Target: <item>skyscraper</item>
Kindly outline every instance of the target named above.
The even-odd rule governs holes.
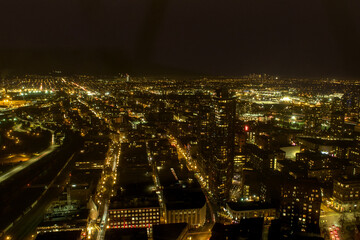
[[[199,112],[197,127],[197,134],[199,149],[200,156],[197,160],[198,162],[198,166],[207,188],[209,188],[209,181],[210,163],[212,158],[213,150],[213,141],[214,132],[213,134],[214,124],[214,113],[211,108],[210,103],[206,104],[200,105]]]
[[[321,126],[323,114],[321,107],[317,106],[315,107],[311,107],[307,109],[305,116],[305,134],[311,136],[317,136],[320,134],[321,130]]]
[[[330,117],[330,130],[332,137],[341,138],[343,135],[344,125],[344,121],[345,115],[343,111],[332,111]]]
[[[339,138],[343,137],[344,124],[345,114],[344,109],[345,103],[345,99],[335,98],[332,101],[330,119],[330,133],[332,137]]]
[[[231,96],[227,89],[220,89],[216,91],[216,95],[213,99],[214,113],[214,123],[212,131],[213,153],[210,160],[209,179],[210,188],[218,202],[222,203],[228,200],[233,175],[234,161],[234,135],[235,108],[236,104],[235,97]]]

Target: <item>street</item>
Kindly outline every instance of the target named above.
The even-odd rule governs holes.
[[[354,228],[356,219],[353,212],[342,212],[344,213],[337,212],[323,204],[321,205],[320,226],[321,231],[325,233],[325,237],[328,239],[353,239],[354,234],[353,233]]]
[[[112,134],[111,138],[112,142],[109,148],[105,162],[106,162],[106,167],[100,180],[100,184],[98,187],[96,198],[96,202],[99,207],[99,216],[100,224],[99,226],[92,222],[89,223],[89,226],[97,230],[89,235],[91,239],[95,239],[99,240],[104,239],[107,223],[107,217],[110,199],[114,192],[113,187],[115,185],[117,176],[117,166],[118,166],[121,149],[120,148],[121,143],[120,138],[117,134]]]
[[[39,155],[34,157],[27,161],[22,163],[19,165],[11,169],[7,172],[1,175],[0,178],[0,183],[10,178],[24,169],[38,161],[49,154],[56,150],[59,146],[57,145],[50,145],[46,150],[42,151]]]
[[[9,237],[13,240],[28,240],[35,238],[32,236],[36,236],[36,228],[41,221],[43,220],[43,216],[45,211],[52,201],[56,199],[61,193],[65,187],[67,183],[69,175],[70,169],[70,163],[73,158],[73,154],[68,160],[64,166],[55,177],[51,182],[48,187],[43,192],[29,210],[25,211],[23,215],[22,215],[13,222],[13,226],[7,231],[5,236],[3,236],[4,238]]]

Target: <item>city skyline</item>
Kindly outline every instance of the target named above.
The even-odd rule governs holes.
[[[55,239],[78,240],[237,240],[360,240],[360,0],[150,0],[146,1],[132,0],[0,0],[0,193],[0,240],[51,240]]]
[[[273,240],[293,238],[308,239],[314,236],[320,239],[348,239],[359,236],[360,174],[360,80],[317,79],[317,80],[286,78],[264,74],[252,74],[237,78],[138,77],[126,74],[99,77],[90,75],[62,76],[55,72],[50,75],[7,76],[0,84],[0,190],[8,194],[0,194],[0,214],[9,217],[0,219],[0,239],[42,240],[57,236],[64,239],[112,239],[132,237],[139,239],[174,239],[251,239],[266,239]]]

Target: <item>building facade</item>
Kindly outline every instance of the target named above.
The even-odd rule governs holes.
[[[321,132],[321,128],[323,113],[321,107],[317,106],[316,107],[312,107],[308,108],[305,114],[305,134],[309,136],[315,136]]]
[[[275,207],[269,206],[265,204],[261,204],[256,202],[245,202],[246,204],[230,202],[226,204],[228,212],[229,212],[231,217],[234,222],[240,222],[242,218],[243,219],[252,218],[257,218],[259,217],[264,218],[264,223],[268,224],[271,223],[271,220],[274,220],[277,216]]]
[[[109,209],[109,216],[108,227],[111,228],[149,228],[155,225],[160,224],[160,207],[149,207],[147,208],[137,208],[115,209]]]
[[[321,194],[320,187],[316,180],[308,179],[301,179],[289,182],[283,185],[281,190],[281,199],[280,216],[283,221],[292,229],[296,231],[307,232],[311,232],[319,226],[320,211],[321,201]]]
[[[330,130],[332,137],[337,138],[339,138],[343,137],[344,124],[345,114],[343,111],[332,111],[330,117]]]
[[[204,206],[200,208],[188,209],[166,209],[166,223],[170,224],[171,223],[188,223],[190,228],[199,227],[204,225],[206,220],[206,204],[204,204]]]
[[[332,207],[339,211],[343,212],[346,211],[356,211],[359,209],[360,199],[360,179],[358,178],[351,178],[344,176],[346,177],[341,177],[334,180],[333,187],[333,201],[330,203]]]

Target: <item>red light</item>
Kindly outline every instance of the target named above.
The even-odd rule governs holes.
[[[246,124],[244,128],[245,132],[248,132],[249,130],[249,126],[247,125]]]

